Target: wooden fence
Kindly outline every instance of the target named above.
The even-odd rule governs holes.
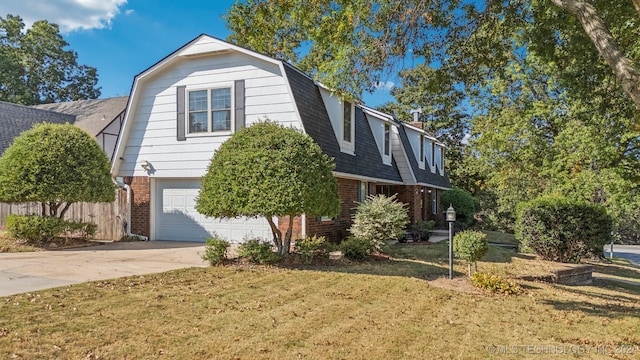
[[[68,210],[65,215],[65,219],[78,221],[95,223],[97,227],[95,239],[106,240],[118,240],[124,233],[124,222],[127,212],[127,201],[126,190],[122,189],[116,189],[116,200],[111,203],[74,203]],[[6,227],[6,218],[8,214],[28,215],[41,213],[41,205],[37,203],[9,204],[4,203],[0,203],[0,228]]]

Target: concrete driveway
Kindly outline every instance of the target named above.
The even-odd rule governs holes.
[[[209,265],[199,257],[204,251],[204,243],[155,241],[135,242],[112,243],[76,249],[22,253],[0,253],[0,296],[4,296],[97,280],[102,280],[133,275],[137,275],[162,272],[181,268],[198,267],[205,267]]]
[[[613,253],[614,257],[623,258],[630,261],[637,266],[640,266],[640,245],[620,245],[614,244]],[[609,258],[610,245],[605,245],[605,256]]]

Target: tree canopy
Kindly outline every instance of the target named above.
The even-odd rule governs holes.
[[[236,3],[227,15],[232,42],[290,61],[345,96],[358,98],[362,92],[370,90],[390,72],[399,72],[400,86],[391,91],[397,102],[383,107],[405,121],[410,121],[409,109],[423,109],[424,128],[442,138],[449,148],[447,170],[454,185],[481,197],[501,228],[512,229],[516,204],[546,194],[556,194],[605,205],[612,212],[629,214],[640,205],[640,105],[636,94],[640,88],[640,1],[634,0],[613,2],[606,0],[550,0],[476,1],[322,0],[310,2],[298,0],[248,0]],[[464,134],[472,136],[466,143],[462,141]]]
[[[27,105],[88,99],[94,99],[100,96],[100,90],[97,86],[98,78],[96,69],[92,67],[77,64],[77,55],[74,51],[66,49],[69,45],[60,34],[58,25],[43,21],[36,21],[31,28],[25,31],[25,26],[20,16],[8,15],[4,18],[0,17],[0,100],[3,101]]]
[[[289,253],[294,217],[304,214],[320,216],[336,216],[340,210],[340,202],[337,190],[337,181],[332,174],[334,163],[310,137],[292,128],[286,128],[273,122],[265,121],[237,131],[216,151],[202,180],[201,189],[196,201],[196,208],[198,212],[207,216],[220,218],[249,217],[265,217],[271,228],[274,238],[273,240],[280,254]],[[289,226],[284,236],[272,218],[289,216]]]
[[[109,202],[115,200],[115,186],[111,180],[109,160],[95,139],[82,129],[70,124],[37,124],[31,129],[24,132],[16,138],[11,146],[7,148],[0,159],[0,201],[9,203],[38,202],[42,204],[42,216],[58,216],[62,219],[72,202]]]

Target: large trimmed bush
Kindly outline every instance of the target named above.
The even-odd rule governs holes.
[[[57,238],[68,237],[73,237],[85,240],[92,238],[95,234],[97,228],[96,224],[73,221],[69,221],[55,217],[49,216],[43,217],[35,215],[18,215],[12,214],[7,216],[6,221],[8,233],[12,237],[27,240],[30,244],[39,245]]]
[[[226,141],[216,151],[202,180],[201,188],[196,201],[196,208],[198,212],[209,217],[221,218],[250,217],[264,217],[269,224],[274,236],[273,241],[280,255],[289,254],[294,218],[303,214],[323,216],[337,216],[340,210],[337,181],[332,172],[335,166],[333,159],[326,155],[312,138],[298,130],[267,121],[254,124],[247,128],[238,130]],[[287,230],[283,235],[273,218],[286,216],[289,218]]]
[[[385,246],[388,240],[396,240],[406,235],[406,226],[409,222],[407,205],[396,200],[396,196],[387,197],[383,195],[371,195],[363,202],[358,204],[349,232],[356,238],[371,241],[372,251],[383,252]]]
[[[441,206],[446,210],[452,205],[456,212],[456,223],[460,224],[464,228],[470,227],[474,220],[474,214],[479,211],[480,206],[478,201],[470,194],[463,190],[454,188],[443,192],[441,199]]]
[[[456,257],[465,260],[468,265],[469,276],[471,276],[471,263],[475,264],[475,268],[477,272],[477,261],[481,260],[485,256],[488,251],[488,243],[486,239],[486,234],[478,231],[466,230],[456,234],[453,240],[453,248]]]
[[[516,236],[521,243],[546,260],[562,262],[579,262],[582,257],[602,257],[604,244],[611,241],[612,219],[607,213],[603,206],[569,200],[565,198],[553,196],[547,196],[519,204],[517,208],[516,229]]]

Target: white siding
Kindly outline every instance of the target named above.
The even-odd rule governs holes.
[[[339,144],[341,144],[342,134],[342,104],[337,97],[331,95],[329,91],[323,88],[319,88],[326,108],[326,110],[330,119],[334,134]]]
[[[157,178],[170,177],[186,178],[203,176],[214,152],[230,135],[219,135],[187,137],[186,141],[176,141],[176,86],[184,86],[191,88],[209,88],[224,83],[229,84],[236,80],[245,80],[245,117],[247,126],[266,118],[279,122],[285,125],[301,128],[301,124],[296,112],[279,66],[236,52],[226,52],[197,57],[184,57],[176,60],[171,64],[142,78],[137,86],[135,96],[136,100],[129,110],[129,136],[123,153],[119,176],[147,176],[140,165],[145,161],[150,162],[155,171],[150,175]]]

